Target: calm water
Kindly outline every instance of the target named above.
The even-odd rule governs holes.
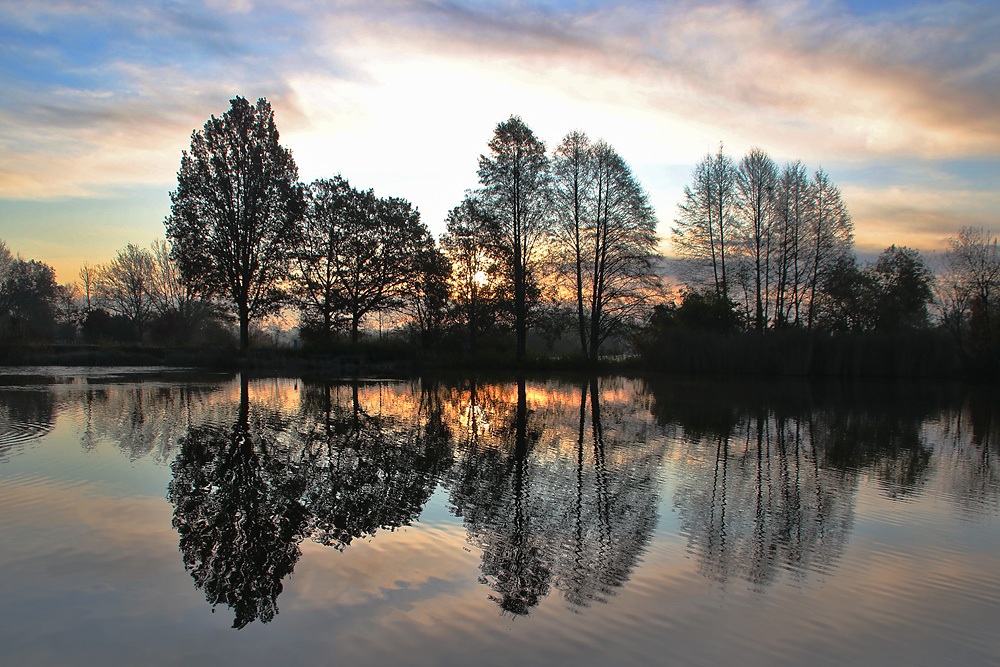
[[[244,381],[238,376],[44,368],[0,370],[0,663],[13,665],[230,664],[470,665],[565,664],[1000,664],[1000,403],[996,394],[967,388],[878,385],[743,384],[621,378],[331,383],[280,378]]]

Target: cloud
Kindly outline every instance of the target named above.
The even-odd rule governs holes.
[[[862,240],[858,249],[863,252],[883,249],[892,244],[923,248],[939,248],[944,246],[947,238],[954,236],[962,227],[969,226],[996,229],[998,224],[995,212],[1000,209],[1000,193],[993,191],[981,191],[940,187],[932,188],[921,186],[895,186],[884,188],[867,188],[863,186],[846,186],[842,191],[856,225],[856,236]]]
[[[204,4],[125,5],[112,0],[0,2],[0,22],[17,37],[0,55],[5,96],[0,105],[0,199],[98,198],[127,184],[172,187],[181,151],[210,114],[224,113],[232,96],[267,97],[274,106],[284,143],[292,149],[306,180],[341,172],[355,184],[413,200],[433,227],[475,182],[476,161],[497,121],[519,113],[551,147],[572,128],[606,139],[637,168],[664,223],[671,221],[683,182],[677,178],[722,140],[736,155],[757,144],[781,161],[801,158],[809,164],[918,163],[975,156],[995,162],[1000,154],[1000,56],[994,44],[1000,19],[989,7],[969,4],[928,5],[859,17],[832,3],[787,1],[696,3],[435,2],[424,0],[254,3],[249,0],[210,0]],[[968,198],[954,197],[944,209],[916,197],[910,204],[927,207],[907,213],[891,189],[913,192],[906,180],[884,184],[882,190],[842,181],[862,238],[882,238],[892,229],[927,241],[951,224],[984,219]]]

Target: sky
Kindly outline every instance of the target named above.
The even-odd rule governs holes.
[[[933,252],[968,225],[1000,230],[1000,2],[813,0],[683,2],[524,0],[267,0],[140,2],[120,0],[0,0],[0,237],[13,252],[54,265],[59,282],[73,282],[82,263],[104,263],[128,243],[146,246],[162,235],[182,151],[209,117],[223,115],[236,95],[270,100],[283,144],[292,151],[303,182],[341,174],[355,186],[411,201],[434,234],[443,232],[445,216],[477,182],[477,164],[498,123],[518,114],[551,151],[573,129],[608,141],[631,166],[657,212],[662,251],[669,254],[669,232],[696,162],[721,144],[737,160],[754,145],[765,149],[779,165],[801,159],[811,172],[822,167],[841,190],[854,220],[857,251],[867,257],[894,243]]]

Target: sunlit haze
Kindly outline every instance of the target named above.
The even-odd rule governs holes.
[[[181,153],[210,115],[222,115],[235,95],[271,101],[283,144],[293,151],[302,181],[342,174],[355,186],[411,200],[435,235],[443,232],[445,215],[477,181],[477,163],[497,123],[516,113],[551,149],[574,128],[606,140],[630,163],[656,209],[664,253],[677,206],[696,161],[721,143],[737,158],[752,146],[761,146],[779,163],[800,158],[811,172],[822,166],[841,189],[853,217],[858,251],[869,254],[893,243],[934,251],[966,224],[1000,231],[1000,50],[1000,13],[993,2],[936,3],[815,1],[623,2],[374,0],[340,2],[225,0],[133,3],[116,0],[0,0],[0,236],[13,252],[54,265],[59,282],[73,281],[82,262],[103,263],[128,242],[146,246],[162,233]]]

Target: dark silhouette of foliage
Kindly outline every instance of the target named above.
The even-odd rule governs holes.
[[[422,262],[435,243],[410,202],[397,198],[378,199],[371,190],[362,192],[351,187],[344,178],[315,181],[309,189],[307,222],[296,253],[296,273],[297,293],[305,324],[328,338],[336,326],[343,322],[350,327],[352,344],[357,342],[361,323],[366,316],[376,313],[403,309],[423,277]]]
[[[473,197],[467,195],[462,202],[448,213],[445,233],[441,238],[440,247],[451,262],[452,269],[450,286],[453,303],[453,316],[465,329],[468,348],[472,351],[477,350],[477,340],[481,334],[504,319],[503,312],[509,302],[505,296],[510,288],[508,262],[500,245],[498,221]]]
[[[81,334],[84,341],[88,343],[133,343],[139,341],[139,334],[134,325],[128,318],[121,315],[112,315],[100,308],[91,310],[87,313],[81,326]]]
[[[35,260],[25,260],[18,256],[13,256],[4,242],[0,240],[0,340],[49,338],[53,334],[59,302],[64,295],[64,290],[56,283],[54,270],[45,263]]]
[[[183,278],[201,295],[222,298],[234,311],[239,324],[241,351],[248,349],[250,321],[275,312],[287,299],[281,285],[287,277],[290,253],[296,244],[303,206],[301,189],[297,182],[297,169],[290,151],[280,145],[271,105],[263,97],[253,106],[241,96],[231,100],[231,108],[219,118],[212,116],[201,131],[192,132],[190,151],[183,151],[176,190],[171,192],[171,212],[164,224]]]
[[[582,354],[592,363],[597,362],[602,344],[642,318],[650,299],[658,293],[659,284],[652,265],[657,239],[655,231],[656,219],[645,194],[622,158],[604,141],[591,144],[584,133],[576,132],[568,134],[554,155],[552,186],[554,212],[557,218],[552,237],[552,254],[556,270],[572,297],[564,299],[575,306]]]
[[[497,223],[499,244],[509,259],[513,288],[514,327],[517,341],[516,353],[518,361],[523,360],[526,352],[526,337],[532,305],[537,257],[540,244],[548,232],[549,164],[544,145],[519,117],[514,116],[496,126],[493,139],[488,143],[489,155],[480,155],[478,173],[481,186],[478,198]]]
[[[233,628],[241,628],[254,621],[269,622],[278,611],[276,599],[283,589],[282,580],[291,573],[300,555],[299,545],[306,522],[306,512],[295,498],[294,469],[284,469],[274,457],[268,455],[267,432],[251,422],[247,380],[241,380],[241,395],[237,419],[229,431],[208,427],[194,427],[181,439],[180,450],[171,466],[173,473],[167,496],[174,505],[173,527],[178,531],[185,566],[211,605],[225,604],[234,610]]]

